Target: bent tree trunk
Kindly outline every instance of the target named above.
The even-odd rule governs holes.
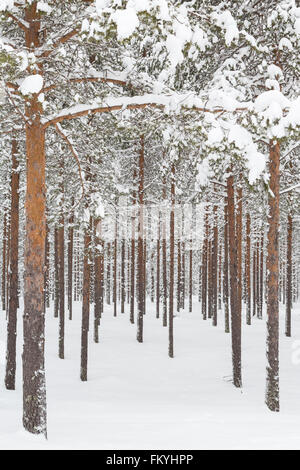
[[[16,139],[13,139],[12,144],[12,165],[11,188],[11,222],[10,243],[11,247],[10,270],[9,295],[8,321],[7,324],[7,344],[6,367],[5,385],[8,390],[15,390],[16,354],[17,317],[18,299],[18,255],[19,233],[19,181],[18,162],[16,157],[17,147]]]
[[[268,201],[269,209],[269,223],[268,238],[267,261],[267,270],[268,274],[267,285],[267,367],[266,390],[266,404],[271,411],[279,411],[279,337],[279,316],[278,293],[278,281],[279,259],[278,243],[279,233],[279,197],[280,175],[279,171],[280,159],[280,147],[279,143],[274,144],[272,140],[270,144],[269,168],[270,176],[270,188]]]

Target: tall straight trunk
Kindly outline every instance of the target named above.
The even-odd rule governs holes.
[[[278,293],[279,246],[279,217],[280,213],[279,208],[280,170],[280,145],[271,141],[270,144],[269,167],[270,177],[270,188],[268,200],[269,211],[268,218],[269,225],[268,236],[267,261],[268,280],[267,281],[267,367],[266,390],[266,404],[271,411],[279,411],[279,316]]]
[[[74,233],[74,215],[73,212],[69,218],[68,235],[68,304],[69,316],[69,320],[72,320],[72,314],[73,308],[72,310],[73,304],[72,300],[73,286],[73,255]]]
[[[189,312],[192,312],[192,304],[193,286],[193,256],[192,243],[192,239],[190,239],[189,261]]]
[[[121,286],[121,313],[124,313],[125,309],[126,292],[125,289],[125,237],[124,232],[122,232],[121,247],[121,276],[120,280]]]
[[[82,301],[82,313],[81,336],[81,354],[80,377],[81,381],[87,381],[88,355],[88,336],[89,326],[90,304],[90,253],[89,255],[91,240],[91,236],[90,232],[91,228],[91,219],[89,225],[85,230],[84,237],[84,247],[83,270],[83,278]]]
[[[217,206],[215,205],[213,209],[214,218],[213,227],[212,255],[212,311],[212,315],[213,321],[212,322],[213,326],[217,326],[217,310],[218,304],[217,306],[218,292],[218,236],[217,213]]]
[[[2,260],[2,310],[5,311],[6,309],[6,275],[7,255],[7,217],[8,217],[6,212],[5,210],[3,221],[3,229]]]
[[[7,259],[6,266],[6,287],[5,285],[6,291],[6,305],[5,309],[7,313],[8,312],[9,298],[9,289],[10,275],[9,271],[10,267],[11,245],[10,243],[11,235],[11,221],[9,217],[8,221],[7,234],[7,250],[6,261]]]
[[[113,247],[114,249],[113,254],[114,258],[113,273],[113,295],[114,313],[114,317],[118,316],[117,315],[117,260],[118,240],[118,214],[116,214],[115,225],[115,235]]]
[[[163,279],[163,327],[167,327],[167,254],[166,231],[166,217],[165,206],[164,209],[162,216],[162,257]],[[166,202],[166,181],[164,176],[163,181],[163,201]]]
[[[257,303],[256,298],[257,290],[256,279],[257,261],[256,257],[257,253],[255,248],[255,244],[254,242],[253,253],[252,273],[252,295],[253,299],[252,304],[252,315],[255,316],[256,312]]]
[[[260,265],[259,270],[260,270],[259,275],[259,317],[262,318],[263,306],[263,300],[264,280],[264,234],[263,230],[261,234],[260,249],[260,253],[259,257],[260,261]]]
[[[219,250],[218,269],[218,310],[222,309],[221,308],[222,296],[222,243],[220,242],[219,246]]]
[[[158,217],[157,238],[157,245],[156,249],[157,253],[156,264],[156,318],[159,318],[160,314],[160,248],[161,242],[160,238],[161,234],[161,214],[160,211]]]
[[[259,234],[258,237],[256,245],[256,301],[257,305],[256,307],[257,313],[257,317],[261,319],[260,311],[259,307],[260,301],[260,267],[259,248]]]
[[[181,285],[181,308],[184,309],[185,309],[185,297],[186,291],[185,293],[186,285],[185,279],[186,271],[186,264],[185,259],[186,261],[185,254],[185,241],[182,241],[182,258]],[[184,224],[184,220],[183,218],[183,222]]]
[[[202,269],[201,254],[201,250],[199,250],[199,259],[198,276],[198,301],[199,303],[202,302]]]
[[[11,248],[10,267],[9,298],[7,332],[7,342],[6,365],[5,385],[8,390],[15,390],[16,355],[17,318],[18,298],[18,259],[19,237],[19,180],[18,161],[16,157],[17,149],[17,143],[14,137],[12,143],[12,163],[11,186],[11,208],[10,212],[11,226],[10,237],[11,235],[10,244]]]
[[[136,216],[136,190],[134,189],[132,197],[132,208],[131,231],[131,267],[130,274],[131,278],[130,285],[130,321],[133,325],[134,321],[134,317],[135,297],[135,257],[136,253],[135,240]],[[134,186],[135,188],[137,175],[136,166],[134,167],[133,178]]]
[[[212,242],[210,239],[208,242],[208,319],[212,318],[213,295],[212,282]]]
[[[178,234],[177,249],[177,312],[179,312],[181,307],[181,284],[182,276],[181,257],[181,243],[180,234]]]
[[[246,303],[247,301],[246,310],[246,321],[247,325],[251,325],[251,220],[249,212],[247,212],[246,221]]]
[[[239,303],[238,279],[237,252],[235,214],[235,206],[234,187],[233,188],[234,178],[231,174],[227,179],[228,214],[229,240],[230,270],[230,295],[231,317],[232,349],[233,375],[233,384],[237,387],[242,387],[241,364],[241,311],[239,307]]]
[[[145,281],[144,274],[145,276],[144,261],[144,206],[143,208],[144,202],[144,136],[142,135],[140,139],[139,166],[139,175],[138,198],[139,213],[138,236],[138,249],[137,272],[138,283],[137,302],[137,341],[141,343],[143,342],[143,319],[145,303]]]
[[[41,120],[43,109],[37,95],[33,94],[32,98],[27,98],[25,109],[25,114],[28,119],[26,126],[26,171],[27,177],[25,207],[26,220],[25,225],[24,278],[24,301],[23,332],[24,336],[23,349],[23,423],[26,430],[35,434],[46,434],[46,391],[44,357],[45,329],[44,298],[44,274],[45,252],[46,222],[45,211],[46,205],[45,166],[45,132]],[[37,2],[31,2],[25,10],[25,20],[28,24],[25,33],[25,41],[28,52],[32,52],[41,46],[39,38],[40,32],[40,13],[37,9]]]
[[[64,360],[64,350],[65,328],[65,278],[64,273],[65,275],[64,260],[64,216],[62,215],[60,219],[60,225],[58,231],[58,248],[59,270],[59,277],[58,275],[59,281],[59,358]]]
[[[174,318],[174,254],[175,242],[174,238],[175,224],[175,167],[172,163],[171,174],[171,200],[170,223],[170,269],[169,292],[169,346],[168,351],[170,359],[174,357],[174,330],[173,332],[174,324],[173,326]]]
[[[286,313],[285,332],[286,336],[291,337],[291,321],[292,299],[292,252],[293,228],[293,222],[291,213],[288,214],[287,229],[287,249],[286,272]]]
[[[109,306],[111,303],[111,244],[109,241],[107,244],[107,254],[106,277],[106,301]]]
[[[59,235],[59,230],[56,226],[54,229],[54,262],[55,266],[54,277],[55,275],[54,281],[55,285],[54,286],[54,293],[55,297],[54,302],[54,317],[58,319],[59,313],[59,239],[58,241]]]
[[[205,211],[204,222],[205,230],[203,243],[202,254],[202,312],[203,320],[207,320],[207,298],[208,276],[208,207],[206,207]]]
[[[45,251],[45,264],[44,285],[44,312],[46,312],[46,308],[50,308],[50,287],[49,283],[50,279],[49,280],[50,254],[50,247],[49,234],[50,234],[48,225],[46,222],[46,230]]]
[[[224,270],[223,274],[224,286],[224,298],[225,320],[225,332],[229,334],[230,330],[229,305],[229,274],[228,270],[229,266],[228,267],[229,255],[229,245],[228,236],[229,232],[228,219],[228,199],[226,196],[225,200],[224,211]]]
[[[243,212],[242,209],[242,202],[243,192],[241,187],[238,187],[237,192],[237,196],[238,202],[237,206],[236,225],[237,252],[237,265],[238,287],[238,307],[240,310],[240,315],[241,317],[242,303],[242,219]],[[239,184],[241,184],[242,177],[240,176]]]
[[[99,342],[99,326],[101,314],[101,285],[102,281],[101,276],[101,261],[102,251],[100,251],[102,247],[101,240],[101,219],[97,217],[94,221],[94,243],[95,247],[94,266],[94,342],[97,343]]]

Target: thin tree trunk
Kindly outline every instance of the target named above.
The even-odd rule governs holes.
[[[58,275],[59,283],[59,358],[64,360],[64,349],[65,327],[65,311],[64,313],[65,305],[65,287],[64,272],[65,272],[64,265],[64,217],[62,214],[60,221],[60,225],[58,231],[58,249],[59,271],[59,277]]]
[[[80,377],[81,381],[87,381],[88,353],[88,337],[89,325],[90,303],[90,265],[89,261],[90,255],[89,253],[91,241],[91,236],[90,232],[91,228],[91,219],[89,226],[85,229],[84,238],[84,247],[83,270],[83,281],[82,304],[82,314],[81,337],[81,354]]]
[[[162,265],[163,271],[163,327],[167,327],[167,255],[166,232],[166,218],[165,207],[162,216],[162,261],[163,267]],[[163,201],[166,201],[166,181],[164,176],[163,183]]]
[[[72,320],[72,310],[73,304],[72,300],[73,296],[72,297],[73,289],[73,255],[74,233],[74,226],[73,228],[74,220],[74,214],[72,213],[69,219],[68,236],[68,304],[69,316],[69,320]]]
[[[228,333],[230,332],[229,303],[229,274],[228,269],[229,247],[228,234],[229,230],[228,221],[228,199],[227,196],[225,200],[224,211],[224,267],[224,298],[225,320],[225,332]]]
[[[202,254],[202,312],[203,320],[207,320],[207,295],[208,273],[208,207],[206,207],[205,211],[204,222],[205,230],[203,243]]]
[[[139,215],[138,238],[138,249],[137,272],[138,281],[137,304],[138,309],[137,316],[137,341],[141,343],[143,342],[143,319],[145,303],[145,280],[144,276],[145,272],[144,267],[144,245],[143,241],[144,235],[144,206],[143,208],[144,200],[144,136],[142,135],[140,139],[139,166],[139,178],[138,195]]]
[[[175,168],[173,163],[171,170],[171,201],[170,224],[170,269],[169,292],[169,346],[168,350],[170,359],[174,357],[174,330],[173,332],[174,324],[173,326],[174,318],[174,247],[175,243],[174,239],[175,221]]]
[[[246,321],[247,325],[251,325],[251,221],[249,212],[248,211],[246,218],[246,287],[246,298],[247,302],[246,311]]]
[[[54,289],[55,293],[54,306],[54,317],[58,319],[59,313],[59,250],[58,243],[59,245],[58,238],[58,229],[56,226],[54,229],[54,253],[55,273],[54,271],[55,277],[55,284]]]
[[[212,314],[213,320],[212,322],[213,326],[217,326],[217,313],[218,307],[217,303],[218,295],[218,236],[217,213],[217,206],[214,206],[213,210],[214,216],[212,251],[212,286]]]
[[[237,273],[238,275],[237,258],[237,250],[236,235],[235,231],[236,227],[235,222],[235,210],[234,189],[233,185],[234,179],[232,175],[227,178],[228,215],[229,237],[230,271],[230,294],[231,316],[232,349],[233,375],[233,383],[238,388],[242,386],[241,365],[241,313],[238,302],[239,302],[238,282]]]
[[[131,271],[130,294],[130,321],[133,325],[134,321],[134,317],[135,297],[135,253],[136,250],[135,245],[135,238],[136,216],[136,192],[134,188],[133,194],[132,208],[131,231]],[[134,167],[133,178],[135,188],[136,180],[137,176],[136,167]]]
[[[19,180],[18,161],[16,157],[17,149],[17,143],[14,138],[12,141],[12,163],[11,186],[11,229],[10,234],[11,238],[10,243],[11,248],[10,267],[9,298],[8,318],[7,327],[7,342],[6,365],[5,385],[7,390],[15,390],[16,356],[17,319],[18,297],[18,259],[19,237]]]
[[[114,247],[114,253],[113,251],[114,257],[113,280],[113,295],[114,313],[114,317],[118,316],[117,315],[117,260],[118,240],[118,214],[116,214],[115,226],[115,230]]]
[[[7,253],[7,214],[5,211],[4,215],[3,224],[3,234],[2,255],[2,310],[5,311],[6,307],[6,267],[7,261],[6,257]]]
[[[189,261],[189,312],[192,312],[192,305],[193,287],[193,256],[192,243],[192,239],[190,239]]]
[[[157,261],[156,270],[156,318],[159,318],[160,314],[160,249],[161,241],[160,243],[161,225],[161,215],[159,211],[158,222],[157,245],[157,256],[156,263]]]
[[[286,287],[286,313],[285,332],[286,336],[291,337],[291,321],[292,299],[292,251],[293,229],[293,222],[291,213],[288,214],[287,233],[287,251],[286,274],[286,280],[287,278]]]

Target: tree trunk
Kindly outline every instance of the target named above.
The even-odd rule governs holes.
[[[161,221],[161,215],[159,211],[158,226],[157,231],[158,229],[157,238],[157,245],[156,274],[156,318],[159,318],[160,314],[160,247]]]
[[[68,236],[68,304],[69,316],[69,320],[72,320],[72,308],[73,304],[72,300],[73,286],[73,254],[74,232],[74,226],[73,228],[74,220],[74,214],[72,213],[69,219]]]
[[[267,281],[267,367],[266,390],[266,404],[271,411],[279,411],[279,317],[278,294],[278,278],[279,258],[278,253],[279,223],[279,212],[280,164],[280,144],[270,141],[270,159],[269,163],[270,181],[270,188],[268,201],[269,209],[269,225],[268,238],[267,261],[268,280]]]
[[[54,265],[55,263],[54,272],[54,298],[55,296],[54,303],[54,317],[58,319],[59,313],[59,249],[58,234],[59,230],[56,226],[54,229]]]
[[[143,208],[144,200],[144,137],[142,134],[140,141],[139,164],[139,178],[138,195],[139,213],[138,236],[138,249],[137,272],[138,283],[137,302],[138,311],[137,314],[137,341],[141,343],[143,342],[143,319],[145,303],[145,281],[144,276],[145,272],[144,267],[144,245],[143,241],[144,237],[144,206]]]
[[[58,231],[58,249],[59,271],[59,277],[58,275],[59,283],[59,358],[64,360],[64,349],[65,327],[65,282],[64,275],[65,271],[64,266],[64,217],[62,214],[60,221],[60,225]]]
[[[90,303],[90,265],[89,261],[90,255],[89,253],[91,241],[90,228],[91,230],[91,220],[89,226],[85,229],[84,240],[84,249],[83,272],[83,278],[82,313],[81,338],[81,356],[80,377],[81,381],[87,381],[88,352],[88,337],[89,325]]]
[[[212,322],[213,326],[217,326],[217,311],[218,307],[217,303],[218,295],[218,236],[217,213],[217,206],[215,205],[213,209],[214,217],[212,249],[212,280],[211,278],[212,284],[212,316],[213,320]]]
[[[227,196],[225,200],[224,211],[224,271],[223,275],[224,283],[224,298],[225,320],[225,332],[228,333],[230,332],[229,303],[229,274],[228,269],[229,247],[228,234],[229,230],[228,221],[228,199]]]
[[[174,239],[175,221],[175,168],[173,163],[171,170],[171,200],[170,223],[170,269],[169,292],[169,346],[168,350],[170,359],[174,357],[174,334],[173,330],[174,312],[174,249],[175,241]]]
[[[131,274],[130,291],[130,321],[133,325],[134,321],[134,317],[135,297],[135,250],[136,252],[135,245],[135,238],[136,216],[136,192],[134,188],[132,199],[132,208],[131,231],[131,271],[130,276]],[[133,178],[134,186],[135,188],[136,182],[137,173],[136,171],[136,167],[134,167]]]
[[[239,302],[238,281],[237,252],[235,216],[235,210],[234,189],[233,185],[234,179],[232,175],[227,178],[228,215],[229,237],[230,271],[230,295],[231,317],[232,349],[233,375],[233,382],[236,387],[242,387],[241,366],[241,313],[238,302]]]
[[[7,261],[6,257],[7,253],[7,213],[5,210],[3,221],[3,234],[2,255],[2,310],[5,311],[6,309],[6,269]]]
[[[288,214],[287,233],[287,251],[286,274],[286,317],[285,332],[286,336],[291,337],[291,320],[292,298],[292,250],[293,228],[293,222],[291,213]]]
[[[16,355],[17,318],[18,298],[18,259],[19,237],[19,180],[18,161],[16,157],[17,149],[17,143],[14,138],[12,141],[12,163],[11,186],[11,219],[10,244],[11,248],[10,267],[9,298],[8,318],[7,327],[7,343],[6,366],[5,386],[9,390],[15,390]]]
[[[249,212],[248,211],[246,218],[246,298],[247,304],[246,309],[246,321],[247,325],[251,325],[251,221]]]
[[[205,230],[203,243],[202,254],[202,312],[203,320],[207,320],[207,296],[208,274],[208,205],[205,210],[204,222]]]

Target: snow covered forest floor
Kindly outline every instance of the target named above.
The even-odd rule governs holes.
[[[2,381],[0,391],[0,449],[229,449],[300,449],[300,360],[300,304],[296,305],[293,314],[292,338],[286,338],[283,333],[284,315],[281,311],[280,359],[281,410],[279,414],[270,412],[264,404],[265,372],[265,321],[254,318],[252,326],[246,326],[243,315],[242,347],[243,387],[242,392],[231,385],[231,335],[224,333],[222,314],[219,310],[219,327],[212,327],[210,320],[202,321],[199,303],[194,299],[193,313],[181,312],[175,319],[175,359],[169,359],[167,353],[167,330],[155,316],[153,303],[148,303],[145,318],[145,330],[144,344],[136,343],[136,326],[129,323],[128,312],[114,319],[111,307],[105,306],[100,328],[100,344],[94,344],[90,333],[88,382],[84,383],[79,380],[81,311],[79,303],[75,303],[73,321],[66,321],[66,360],[58,359],[58,321],[54,318],[52,309],[47,311],[46,362],[48,413],[48,441],[41,437],[35,437],[22,430],[21,350],[22,346],[21,316],[19,312],[17,384],[15,392],[6,390]],[[0,377],[4,377],[6,321],[3,311],[0,321]]]

